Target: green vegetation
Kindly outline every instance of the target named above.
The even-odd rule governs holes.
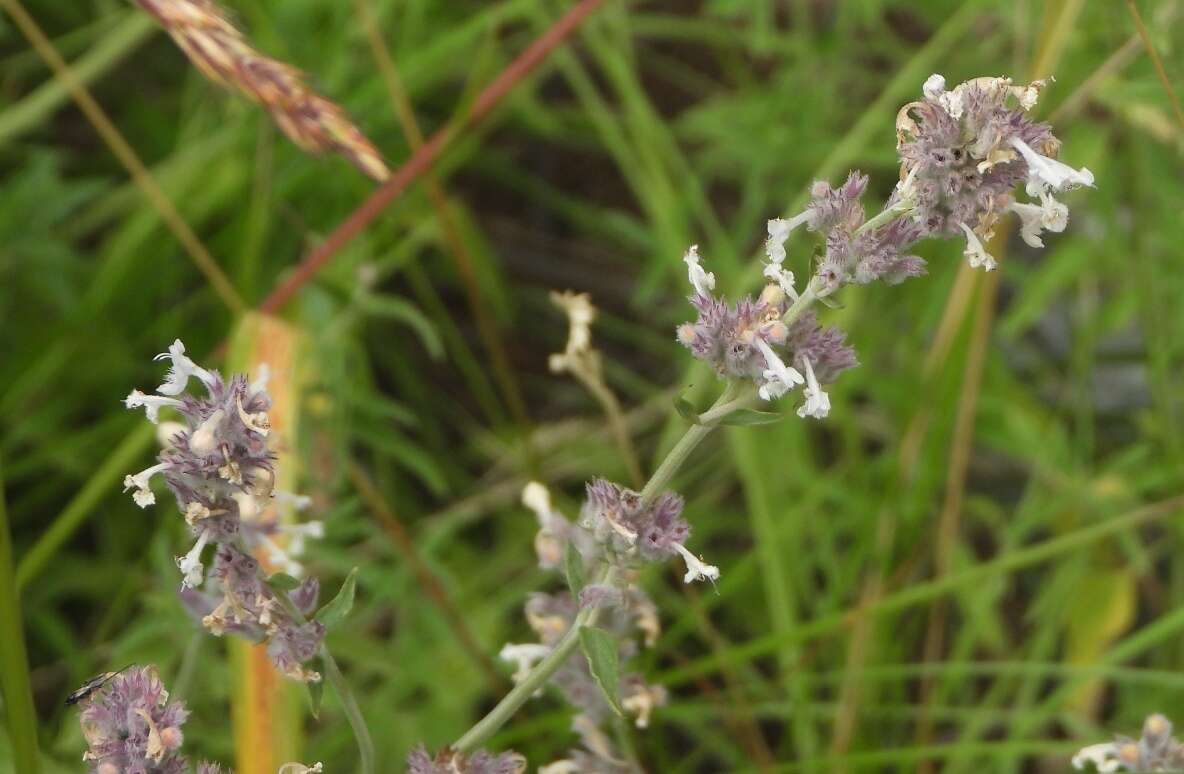
[[[353,612],[327,638],[375,739],[379,771],[397,772],[413,743],[439,748],[458,738],[507,691],[510,665],[488,666],[502,644],[529,636],[520,611],[528,593],[563,581],[537,570],[534,517],[518,503],[526,480],[546,481],[564,513],[575,514],[586,479],[631,476],[597,400],[574,379],[547,372],[547,355],[563,349],[568,324],[547,297],[552,288],[588,292],[602,312],[592,331],[647,475],[684,430],[675,396],[705,407],[719,390],[674,338],[674,326],[690,317],[682,252],[696,242],[723,289],[751,288],[766,219],[799,210],[811,181],[863,168],[883,200],[897,171],[893,117],[932,71],[955,83],[977,75],[1056,76],[1037,109],[1054,123],[1072,163],[1095,171],[1098,190],[1067,195],[1073,220],[1036,252],[1012,235],[990,280],[966,269],[956,240],[923,246],[931,275],[892,289],[844,290],[842,308],[820,312],[845,328],[863,363],[837,381],[825,422],[785,421],[712,433],[675,478],[699,549],[722,571],[717,588],[684,586],[674,563],[644,581],[659,606],[664,634],[638,661],[672,696],[630,743],[649,771],[915,771],[924,760],[951,772],[1066,770],[1073,749],[1137,729],[1153,710],[1184,724],[1184,563],[1174,557],[1184,543],[1184,272],[1184,130],[1124,2],[706,0],[697,4],[608,1],[488,118],[458,139],[431,172],[443,197],[421,179],[348,246],[282,310],[302,338],[299,469],[327,533],[306,556],[328,599],[357,566]],[[149,359],[179,335],[199,358],[230,336],[239,322],[6,14],[0,14],[0,455],[16,573],[0,570],[19,589],[30,675],[2,648],[0,688],[31,683],[43,772],[79,771],[83,737],[64,696],[97,671],[150,662],[192,711],[184,744],[190,756],[235,760],[227,709],[234,686],[225,643],[201,634],[177,601],[174,556],[190,544],[173,508],[139,509],[120,490],[123,476],[150,464],[152,433],[120,399],[160,379]],[[27,0],[25,5],[102,105],[247,305],[253,306],[374,190],[344,159],[306,157],[252,104],[208,84],[140,11],[119,0]],[[425,135],[444,125],[571,4],[545,0],[366,0]],[[259,49],[307,70],[320,91],[340,101],[396,170],[411,152],[356,0],[229,1]],[[531,702],[492,741],[543,765],[572,746],[569,709],[546,695]],[[327,690],[319,719],[305,718],[304,760],[353,772],[359,755],[337,696]],[[1176,91],[1184,74],[1184,10],[1176,0],[1142,0],[1137,4]],[[30,745],[0,736],[0,772],[13,771]],[[806,276],[809,240],[793,238],[787,265]],[[22,699],[5,697],[5,717],[18,729],[31,721]]]

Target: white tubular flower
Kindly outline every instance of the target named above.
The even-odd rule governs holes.
[[[142,508],[146,508],[155,503],[155,497],[150,488],[150,481],[153,476],[164,471],[170,467],[169,463],[160,463],[133,475],[126,475],[124,481],[124,492],[134,488],[133,499],[136,504]]]
[[[543,766],[538,769],[538,774],[580,774],[580,766],[575,762],[568,759],[562,759]]]
[[[201,554],[209,539],[209,530],[203,530],[191,550],[183,557],[177,557],[176,562],[183,575],[182,584],[182,589],[190,589],[199,587],[204,579],[204,566],[201,561]]]
[[[822,419],[828,416],[830,409],[830,402],[828,394],[823,390],[817,380],[809,358],[804,358],[806,371],[806,387],[804,391],[805,403],[797,411],[798,416],[804,418],[808,416],[818,419]]]
[[[996,260],[986,250],[978,236],[964,223],[959,222],[959,225],[967,236],[967,246],[963,253],[967,258],[972,268],[982,268],[986,271],[993,271],[997,266]]]
[[[759,395],[763,400],[770,401],[780,397],[795,386],[804,383],[803,377],[795,368],[787,366],[764,340],[757,337],[755,342],[765,359],[767,367],[763,374],[765,382],[759,389]]]
[[[180,409],[184,404],[179,399],[154,395],[148,395],[138,390],[133,390],[124,400],[125,407],[129,409],[144,407],[149,421],[156,425],[159,420],[159,412],[161,408],[167,406]]]
[[[1013,137],[1010,142],[1020,153],[1028,164],[1029,174],[1027,188],[1029,195],[1035,195],[1051,190],[1060,191],[1079,186],[1094,187],[1094,176],[1086,167],[1076,170],[1066,164],[1038,153],[1018,137]]]
[[[531,481],[524,487],[521,498],[522,504],[536,514],[540,527],[548,526],[552,507],[549,492],[544,485],[536,481]]]
[[[300,577],[304,571],[303,565],[294,559],[293,555],[280,546],[268,536],[260,533],[258,537],[258,544],[266,551],[268,563],[285,573],[294,577]]]
[[[698,295],[708,297],[715,286],[715,277],[713,273],[707,272],[701,266],[697,245],[692,245],[685,254],[683,260],[687,264],[689,280]]]
[[[924,83],[922,90],[925,97],[932,100],[937,100],[945,92],[946,80],[941,74],[931,74]]]
[[[1071,760],[1073,767],[1079,770],[1085,769],[1087,764],[1091,764],[1099,774],[1110,774],[1125,768],[1116,743],[1102,743],[1088,746],[1077,752]]]
[[[684,583],[688,584],[697,580],[708,580],[714,583],[721,576],[718,568],[703,561],[690,552],[681,544],[675,542],[674,547],[686,562],[687,570],[684,576]]]
[[[551,646],[535,643],[513,644],[507,643],[498,654],[501,660],[516,664],[517,668],[512,677],[516,684],[522,682],[529,674],[535,664],[545,658],[552,650]]]
[[[1013,202],[1008,207],[1021,218],[1021,236],[1026,243],[1033,247],[1044,247],[1040,235],[1043,230],[1060,233],[1068,226],[1068,208],[1062,203],[1057,201],[1050,193],[1045,192],[1041,194],[1042,204],[1036,205],[1031,203]]]
[[[205,384],[208,388],[215,384],[215,378],[212,373],[202,368],[185,355],[185,347],[181,339],[176,339],[167,352],[156,355],[154,360],[170,359],[172,366],[166,376],[165,382],[157,388],[157,392],[163,395],[175,396],[184,392],[190,377],[195,376]]]
[[[218,446],[220,425],[225,415],[224,410],[218,409],[211,414],[192,434],[189,441],[189,448],[196,455],[207,456],[214,452]]]

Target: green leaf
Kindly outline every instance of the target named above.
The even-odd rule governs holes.
[[[301,585],[301,581],[290,575],[285,573],[276,573],[267,578],[267,583],[275,592],[286,592],[294,590]]]
[[[839,310],[846,307],[836,299],[829,296],[817,297],[818,302],[831,309]]]
[[[319,719],[319,714],[323,698],[324,684],[324,680],[307,681],[305,684],[307,691],[307,696],[309,703],[310,713],[314,719]],[[315,665],[316,671],[323,673],[323,667],[319,656],[310,663]]]
[[[565,553],[565,572],[567,582],[573,596],[578,599],[579,593],[585,584],[585,571],[583,558],[573,541],[569,541]]]
[[[719,425],[742,426],[750,426],[771,424],[783,419],[783,415],[775,412],[765,412],[749,409],[741,409],[729,414],[719,421]]]
[[[692,424],[699,424],[699,413],[691,403],[681,394],[674,399],[674,406],[679,415]]]
[[[616,639],[605,630],[594,627],[582,627],[579,632],[581,647],[587,659],[591,673],[611,708],[619,715],[624,716],[619,697],[619,680],[618,649]]]
[[[356,577],[359,569],[355,567],[349,573],[336,596],[316,613],[316,619],[325,625],[326,629],[331,629],[342,621],[348,614],[353,607],[356,589]]]

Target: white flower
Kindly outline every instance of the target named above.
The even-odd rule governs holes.
[[[1009,209],[1016,213],[1021,219],[1021,236],[1026,243],[1033,247],[1044,247],[1040,234],[1044,230],[1060,233],[1066,228],[1068,220],[1068,209],[1063,203],[1059,202],[1049,193],[1041,193],[1042,205],[1036,205],[1031,203],[1013,202],[1009,205]]]
[[[181,340],[177,338],[167,352],[156,355],[155,360],[168,359],[172,361],[172,366],[166,376],[165,382],[157,388],[157,392],[166,395],[174,396],[180,394],[184,391],[191,376],[196,376],[209,388],[216,382],[215,377],[212,373],[200,367],[185,355],[185,347]]]
[[[514,663],[518,666],[513,676],[514,683],[519,683],[527,677],[535,664],[550,654],[553,649],[549,646],[537,643],[515,644],[507,643],[499,653],[499,658],[504,661]]]
[[[755,341],[765,359],[767,368],[763,373],[764,384],[759,388],[759,395],[763,400],[770,401],[780,397],[795,386],[804,383],[802,375],[794,368],[786,365],[762,338],[757,337]]]
[[[804,393],[806,401],[797,411],[798,416],[804,418],[808,416],[818,419],[824,418],[829,414],[830,406],[829,396],[821,387],[817,380],[809,358],[803,358],[805,362],[806,374],[806,386]]]
[[[143,509],[155,503],[155,497],[150,488],[151,478],[158,473],[162,472],[170,467],[170,463],[161,463],[133,475],[126,475],[124,481],[124,491],[135,488],[133,495],[133,501]]]
[[[978,236],[964,223],[958,223],[967,237],[967,246],[963,254],[968,258],[969,264],[972,268],[982,268],[987,271],[993,271],[997,266],[996,261],[986,250]]]
[[[159,412],[162,407],[168,406],[180,409],[184,404],[178,399],[153,395],[148,395],[138,390],[134,390],[124,400],[125,406],[129,409],[141,407],[145,408],[147,418],[156,425],[159,420]]]
[[[216,450],[218,446],[218,429],[225,415],[224,410],[218,409],[211,414],[192,434],[189,441],[189,448],[195,454],[201,456],[207,456]]]
[[[1029,195],[1036,196],[1049,190],[1062,191],[1072,187],[1083,186],[1094,187],[1094,176],[1086,167],[1076,170],[1066,164],[1038,153],[1020,138],[1012,138],[1011,142],[1024,158],[1029,168],[1027,188]]]
[[[674,547],[680,554],[686,563],[687,571],[684,577],[684,583],[688,584],[695,580],[706,579],[714,583],[721,576],[718,568],[703,561],[687,550],[683,545],[675,543]]]
[[[521,498],[522,504],[536,514],[540,527],[547,527],[551,517],[552,507],[549,492],[544,485],[536,481],[531,481],[524,487]]]
[[[925,97],[940,104],[953,119],[958,120],[963,112],[963,95],[965,84],[960,84],[952,90],[946,91],[946,79],[939,74],[933,74],[924,82],[922,90]]]
[[[1092,765],[1099,774],[1108,774],[1119,771],[1125,767],[1120,757],[1118,744],[1114,743],[1103,743],[1085,747],[1074,755],[1071,762],[1074,768],[1080,770],[1085,768],[1087,763]]]
[[[538,769],[538,774],[580,774],[581,769],[577,763],[568,759],[561,759],[549,764],[542,766]]]
[[[708,296],[715,286],[715,277],[713,273],[707,272],[701,266],[697,245],[692,245],[685,254],[683,259],[688,267],[689,280],[698,295]]]
[[[182,584],[182,589],[190,589],[199,587],[204,579],[204,566],[201,561],[201,554],[209,539],[209,530],[203,530],[191,550],[183,557],[176,557],[177,564],[183,575]]]
[[[936,100],[945,92],[946,80],[941,74],[931,74],[924,83],[922,90],[924,95],[927,99]]]

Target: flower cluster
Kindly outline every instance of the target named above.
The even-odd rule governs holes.
[[[823,180],[812,185],[810,203],[795,217],[768,221],[764,275],[767,285],[758,297],[744,297],[733,305],[714,295],[715,275],[703,268],[696,245],[684,255],[698,318],[677,328],[678,340],[725,379],[754,382],[762,399],[771,401],[804,384],[799,416],[824,418],[831,404],[821,387],[858,362],[841,331],[820,326],[807,307],[848,284],[865,284],[879,280],[891,285],[925,273],[925,261],[909,252],[923,238],[965,237],[969,265],[992,271],[997,263],[984,246],[1002,216],[1011,211],[1021,218],[1020,236],[1030,245],[1040,248],[1042,231],[1063,232],[1068,221],[1068,208],[1053,196],[1076,187],[1094,185],[1089,169],[1076,170],[1054,159],[1060,144],[1047,125],[1032,120],[1028,114],[1044,85],[1041,80],[1020,88],[1005,78],[977,78],[947,90],[942,76],[932,75],[923,86],[924,99],[904,105],[897,117],[898,150],[901,164],[899,181],[881,212],[868,219],[862,200],[869,178],[854,170],[837,189]],[[799,293],[793,272],[785,268],[787,240],[800,225],[821,236],[824,247],[808,284]],[[1033,202],[1018,202],[1013,191],[1021,181]]]
[[[495,755],[484,751],[478,751],[468,756],[449,749],[443,750],[433,756],[421,745],[411,750],[407,761],[409,774],[522,774],[526,769],[526,760],[520,755],[511,751]]]
[[[88,748],[82,758],[96,774],[148,773],[179,774],[187,770],[187,761],[179,752],[183,739],[182,727],[189,714],[181,702],[169,700],[169,696],[152,667],[132,667],[113,677],[86,699],[79,719]]]
[[[1113,742],[1092,745],[1084,748],[1073,756],[1072,761],[1074,768],[1081,770],[1089,766],[1101,774],[1116,772],[1184,772],[1184,745],[1172,737],[1172,723],[1162,714],[1153,714],[1145,719],[1140,739],[1136,740],[1120,736]]]
[[[603,479],[588,484],[586,502],[578,524],[570,521],[552,507],[548,491],[536,481],[526,486],[522,501],[535,512],[541,526],[535,542],[542,568],[558,569],[569,545],[577,549],[587,572],[609,564],[619,569],[616,582],[593,583],[583,587],[576,598],[569,591],[531,594],[523,612],[538,642],[506,644],[498,655],[515,666],[514,681],[522,682],[538,662],[548,657],[577,622],[579,612],[595,609],[602,614],[598,624],[616,640],[618,664],[624,664],[638,653],[637,634],[648,648],[655,644],[661,631],[656,606],[645,593],[631,581],[637,559],[660,560],[682,553],[688,564],[687,582],[695,578],[717,579],[719,570],[700,561],[682,546],[691,531],[681,516],[682,499],[670,492],[657,498],[652,505],[643,505],[639,494]],[[573,657],[564,662],[549,679],[568,703],[578,710],[572,725],[583,745],[565,758],[539,770],[551,774],[589,771],[612,772],[632,770],[600,728],[612,711],[585,658]],[[641,674],[622,672],[617,689],[623,710],[631,714],[638,728],[647,728],[653,710],[666,702],[665,688],[647,684]]]
[[[829,411],[829,400],[821,385],[832,381],[843,371],[858,364],[855,353],[845,342],[845,334],[838,329],[821,326],[814,315],[797,306],[798,313],[789,319],[790,310],[802,302],[793,289],[793,275],[773,259],[766,269],[766,276],[778,276],[777,282],[766,287],[758,298],[744,297],[734,305],[712,294],[714,276],[703,271],[696,248],[692,247],[685,257],[695,294],[689,299],[698,312],[698,320],[678,327],[678,339],[697,358],[710,364],[720,376],[729,380],[750,380],[756,384],[761,398],[771,400],[779,398],[795,387],[804,384],[806,401],[799,409],[799,416],[825,417]],[[781,245],[771,237],[768,247],[771,257]],[[770,234],[781,234],[776,221],[769,223]]]
[[[1014,86],[1009,78],[975,78],[947,91],[944,77],[934,74],[923,84],[923,99],[903,106],[897,116],[898,150],[902,166],[897,195],[910,203],[913,217],[931,236],[966,236],[966,255],[972,264],[991,270],[996,264],[981,243],[993,235],[996,222],[1010,210],[1021,218],[1021,235],[1031,246],[1042,247],[1041,231],[1063,232],[1068,222],[1068,208],[1053,195],[1080,186],[1093,186],[1094,178],[1087,168],[1076,170],[1055,159],[1061,145],[1047,124],[1032,120],[1029,114],[1046,83],[1038,80],[1026,86]],[[1036,203],[1018,202],[1013,189],[1023,180],[1026,192]]]
[[[252,384],[242,374],[226,381],[215,371],[204,369],[186,356],[184,344],[178,339],[158,360],[169,359],[172,368],[153,396],[135,389],[125,400],[127,408],[144,408],[150,422],[159,423],[162,408],[176,409],[185,422],[165,426],[166,443],[155,466],[125,478],[125,488],[142,508],[157,502],[150,482],[159,474],[171,491],[196,541],[190,551],[178,560],[185,601],[200,612],[206,629],[219,636],[229,631],[268,643],[268,650],[278,669],[291,678],[304,681],[319,679],[317,674],[300,666],[314,655],[325,632],[319,623],[299,623],[285,603],[264,581],[263,568],[251,554],[260,554],[276,569],[297,577],[303,571],[296,559],[307,536],[319,537],[324,531],[319,521],[295,525],[281,524],[270,505],[278,500],[303,508],[309,500],[275,489],[275,455],[269,447],[271,399],[266,389],[266,373]],[[216,546],[213,574],[222,592],[219,599],[192,592],[207,580],[203,554],[209,545]],[[309,579],[289,595],[289,601],[305,615],[315,606],[318,588],[315,579]],[[192,377],[197,379],[208,393],[203,398],[185,392]],[[286,551],[276,539],[288,542]]]

